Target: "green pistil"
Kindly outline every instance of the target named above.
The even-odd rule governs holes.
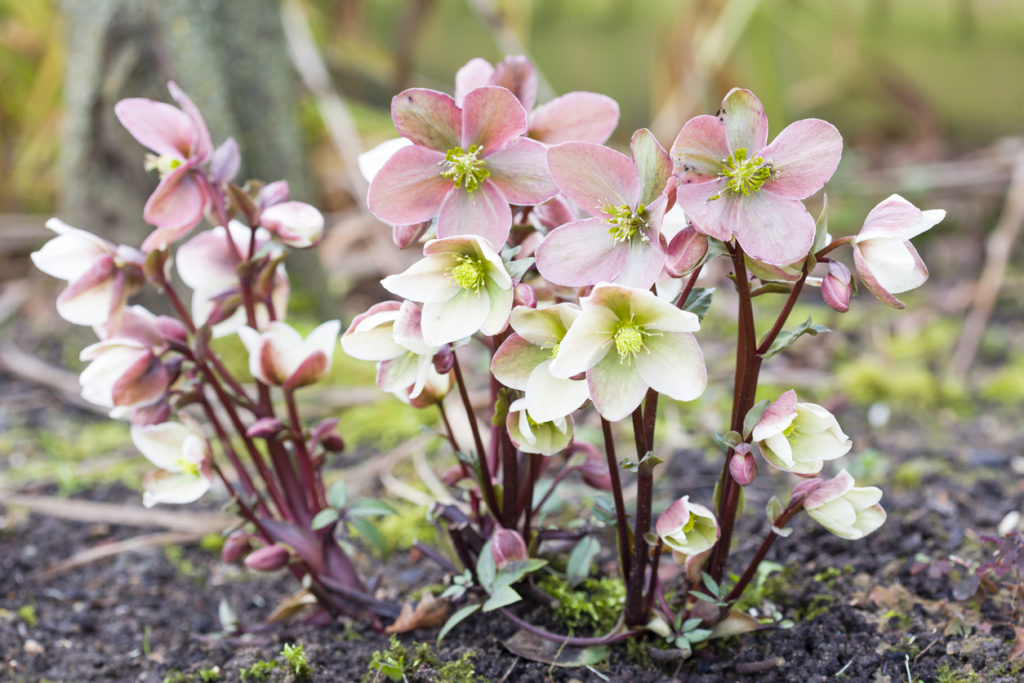
[[[161,179],[183,163],[180,159],[175,158],[168,155],[162,155],[146,154],[144,161],[144,167],[145,171],[150,172],[156,170],[159,174]]]
[[[454,283],[463,289],[477,292],[485,285],[486,273],[482,260],[473,256],[459,254],[454,257],[459,263],[446,271]]]
[[[609,232],[616,242],[622,242],[629,241],[638,236],[644,241],[648,239],[645,232],[647,225],[647,216],[644,204],[639,204],[635,211],[627,205],[617,207],[609,205],[604,208],[604,212],[610,216],[605,221],[611,225]]]
[[[620,362],[624,362],[628,359],[632,359],[635,355],[645,348],[643,330],[631,321],[624,321],[619,323],[614,333],[613,338],[616,350],[620,358]]]
[[[471,145],[468,150],[458,147],[450,149],[446,152],[442,176],[452,180],[454,186],[458,187],[464,184],[466,191],[471,192],[475,191],[484,179],[488,178],[490,174],[483,159],[477,158],[482,149],[476,145]]]
[[[766,162],[762,157],[758,156],[748,159],[746,148],[739,148],[728,157],[722,160],[722,168],[719,175],[727,180],[725,189],[735,194],[741,194],[748,196],[762,187],[764,183],[774,177],[775,173],[770,162]],[[721,196],[717,195],[709,199],[716,199]]]
[[[199,475],[199,465],[188,460],[183,457],[176,461],[175,465],[176,465],[180,472],[198,477]]]
[[[681,530],[685,535],[692,531],[696,523],[696,515],[691,514],[686,522],[683,526]]]

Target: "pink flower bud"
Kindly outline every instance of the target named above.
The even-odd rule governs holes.
[[[254,422],[246,431],[246,436],[250,438],[258,438],[270,440],[277,436],[280,432],[284,430],[284,426],[281,421],[273,417],[263,417]]]
[[[334,431],[333,431],[321,437],[320,442],[324,449],[333,453],[341,453],[345,448],[345,442],[341,435]]]
[[[220,146],[215,149],[210,158],[210,175],[213,182],[218,184],[223,182],[232,180],[238,172],[240,167],[240,154],[239,147],[234,138],[228,137]]]
[[[736,482],[742,486],[746,486],[753,482],[757,474],[757,465],[756,460],[751,452],[751,448],[750,444],[744,443],[737,446],[734,450],[735,451],[729,462],[729,470],[731,475]]]
[[[613,487],[606,457],[593,446],[589,444],[577,442],[574,446],[574,450],[583,451],[586,455],[586,459],[579,469],[584,481],[587,485],[599,490],[610,491]]]
[[[133,426],[143,427],[145,426],[164,423],[170,418],[170,405],[166,400],[162,400],[156,403],[144,406],[133,408],[131,416],[131,422]]]
[[[501,528],[496,530],[491,539],[491,551],[496,567],[499,571],[510,563],[529,559],[529,554],[524,540],[519,531]]]
[[[259,194],[258,200],[260,209],[262,210],[289,200],[290,190],[287,181],[281,180],[269,183],[262,188]]]
[[[443,482],[448,486],[454,486],[466,478],[465,469],[459,465],[453,465],[446,470],[442,476]]]
[[[325,221],[321,212],[309,204],[293,201],[287,201],[270,206],[261,213],[260,220],[262,226],[275,235],[279,241],[288,246],[295,248],[306,248],[317,245],[323,236]]]
[[[251,546],[250,540],[252,534],[239,530],[233,532],[226,538],[221,551],[221,560],[226,563],[231,564],[240,560],[242,556],[250,550]]]
[[[708,251],[708,241],[706,235],[697,232],[692,225],[688,226],[674,236],[669,244],[666,265],[668,272],[675,277],[681,277],[691,272],[701,263]]]
[[[258,571],[269,572],[275,571],[282,568],[288,563],[290,556],[288,549],[282,546],[276,544],[261,548],[252,552],[245,558],[244,563],[248,568]]]
[[[397,225],[393,226],[393,243],[400,249],[404,249],[419,240],[429,227],[431,223],[429,220],[425,222],[408,225]]]
[[[852,282],[851,273],[847,266],[840,262],[829,260],[828,265],[828,272],[822,282],[822,296],[825,303],[838,312],[845,312],[849,309],[849,305],[852,294]]]
[[[445,375],[451,371],[454,363],[454,354],[450,344],[445,344],[434,354],[433,359],[434,369],[440,374]]]
[[[513,306],[522,306],[530,308],[536,308],[537,300],[536,293],[533,287],[526,284],[521,283],[515,286]]]
[[[155,323],[157,331],[165,340],[182,343],[186,343],[188,334],[186,328],[182,322],[177,319],[162,315],[156,317]]]

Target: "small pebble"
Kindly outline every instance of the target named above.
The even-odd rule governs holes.
[[[24,650],[27,654],[36,655],[44,653],[45,649],[43,645],[34,639],[27,639],[24,644]]]

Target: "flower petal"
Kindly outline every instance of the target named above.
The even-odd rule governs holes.
[[[732,227],[743,250],[754,258],[772,265],[785,266],[804,261],[812,245],[815,232],[815,222],[801,202],[779,197],[762,190],[747,196],[732,196],[725,194],[718,201],[725,202],[723,220]]]
[[[725,97],[717,114],[724,127],[730,151],[742,148],[746,149],[749,157],[753,157],[758,151],[764,148],[767,142],[768,124],[763,106],[757,97],[749,90],[734,88]]]
[[[583,210],[596,217],[604,217],[609,206],[615,207],[626,206],[635,208],[641,195],[641,181],[636,167],[630,158],[612,149],[589,142],[568,142],[551,147],[548,151],[548,163],[553,178],[561,190]]]
[[[672,163],[668,154],[649,130],[645,129],[640,129],[633,134],[630,145],[632,157],[640,178],[641,187],[640,204],[649,205],[663,193],[667,183],[672,174]]]
[[[414,145],[398,149],[376,174],[370,183],[367,198],[367,205],[371,212],[382,220],[394,224],[406,225],[426,221],[436,216],[444,199],[453,188],[451,181],[441,175],[444,154],[421,146]]]
[[[569,415],[585,403],[589,396],[589,389],[586,381],[557,378],[550,373],[550,358],[536,366],[529,376],[525,391],[526,408],[530,416],[537,422],[549,422]]]
[[[623,270],[629,257],[629,244],[616,241],[608,231],[608,224],[599,217],[566,224],[549,233],[536,250],[537,267],[543,277],[553,284],[567,286],[583,286],[605,281],[613,281]]]
[[[158,227],[183,228],[186,232],[201,221],[205,205],[205,195],[193,176],[191,165],[183,164],[165,176],[148,199],[144,208],[144,219],[149,223]],[[143,251],[147,252],[151,250],[144,242]]]
[[[513,93],[503,87],[493,86],[485,86],[468,92],[463,102],[461,147],[465,150],[474,145],[479,146],[484,157],[502,148],[515,138],[526,132],[527,126],[525,109]]]
[[[405,90],[393,98],[391,108],[392,116],[396,129],[400,135],[411,140],[415,143],[443,154],[449,150],[459,146],[462,135],[462,113],[456,105],[454,99],[445,93],[427,89],[415,88]]]
[[[481,334],[489,335],[497,335],[507,327],[514,300],[514,293],[511,287],[505,287],[493,279],[489,279],[486,285],[486,290],[489,301],[489,313],[480,327]]]
[[[518,334],[536,346],[553,346],[560,342],[569,327],[579,314],[581,309],[575,304],[564,302],[539,309],[535,309],[522,306],[517,307],[513,310],[511,318],[511,325]]]
[[[115,246],[110,242],[88,232],[71,226],[56,218],[49,218],[46,223],[46,227],[58,235],[49,240],[37,251],[31,254],[31,259],[37,268],[48,275],[69,281],[76,280],[93,267],[96,260],[115,251]]]
[[[582,141],[600,144],[605,142],[617,126],[619,118],[619,106],[615,100],[607,96],[595,93],[576,91],[560,96],[542,105],[531,113],[529,127],[529,136],[548,145],[571,141]]]
[[[791,424],[797,415],[796,409],[797,399],[795,391],[788,390],[766,408],[759,421],[752,430],[751,437],[753,441],[760,441],[777,434],[781,434]]]
[[[477,292],[461,290],[454,297],[444,302],[427,302],[423,304],[422,323],[424,340],[428,345],[439,346],[474,335],[488,319],[491,309],[491,302],[485,291]]]
[[[533,66],[525,56],[507,56],[502,62],[498,63],[488,81],[489,85],[504,87],[514,94],[527,112],[531,111],[535,105],[537,90],[537,78]]]
[[[465,95],[472,90],[489,84],[491,78],[495,70],[493,66],[482,58],[473,58],[456,72],[454,98],[456,104],[462,108]]]
[[[897,239],[880,239],[876,238],[857,243],[854,251],[855,261],[859,271],[863,272],[862,264],[866,265],[877,285],[890,294],[896,294],[914,289],[924,283],[928,277],[928,271],[916,250],[910,242]]]
[[[372,180],[385,164],[398,150],[413,144],[408,138],[398,137],[383,141],[371,149],[359,155],[357,161],[361,173],[368,183]]]
[[[115,113],[121,123],[138,142],[160,155],[167,155],[180,160],[185,159],[191,150],[196,131],[189,116],[173,105],[144,98],[130,98],[119,101],[114,107]]]
[[[777,176],[765,183],[763,189],[788,199],[803,199],[819,191],[835,172],[842,154],[842,137],[834,125],[819,119],[804,119],[793,123],[786,127],[760,155],[771,164]]]
[[[170,81],[167,86],[172,97],[191,121],[194,133],[194,138],[192,142],[188,156],[200,162],[205,161],[212,152],[212,144],[210,134],[202,115],[189,97],[177,85],[174,81]]]
[[[462,187],[454,187],[441,204],[437,222],[437,234],[440,239],[463,235],[474,235],[482,237],[495,245],[503,245],[511,229],[512,215],[508,202],[495,184],[486,179],[476,190],[468,191]]]
[[[694,400],[704,392],[707,384],[707,374],[702,353],[694,336],[689,333],[665,333],[659,336],[651,336],[645,339],[645,349],[635,356],[636,371],[646,384],[655,390],[676,400],[685,401]]]
[[[614,283],[645,290],[649,289],[661,276],[666,259],[666,255],[662,249],[659,241],[653,240],[643,241],[635,239],[628,243],[627,258],[621,272],[615,277],[609,280]]]
[[[862,228],[857,236],[857,242],[877,238],[908,240],[932,227],[944,218],[946,212],[942,210],[922,211],[901,196],[893,194],[875,206],[866,217]]]
[[[584,306],[581,313],[573,323],[559,345],[558,352],[550,367],[551,372],[555,377],[569,378],[589,369],[607,354],[612,344],[612,335],[619,320],[612,311],[601,305]]]
[[[131,427],[131,438],[136,448],[155,466],[166,471],[180,471],[180,465],[184,456],[184,444],[187,439],[197,436],[185,425],[175,422],[165,422],[143,427],[135,426]]]
[[[684,124],[672,146],[670,152],[675,174],[680,178],[680,185],[698,183],[717,178],[722,166],[722,161],[731,154],[723,122],[711,115],[701,115],[691,119]],[[684,206],[688,214],[691,211]]]
[[[525,390],[530,376],[537,366],[551,359],[551,349],[544,349],[531,343],[517,334],[511,334],[502,344],[495,353],[491,365],[491,371],[495,378],[504,385],[519,390]]]
[[[490,173],[489,179],[499,188],[507,201],[512,204],[525,205],[538,204],[554,196],[559,191],[547,168],[546,148],[541,143],[525,138],[517,138],[500,150],[486,158],[486,166]]]
[[[618,355],[609,353],[587,373],[588,385],[591,399],[597,412],[607,420],[612,422],[620,420],[631,414],[642,402],[649,386],[640,375],[632,362],[621,362]]]
[[[447,271],[454,263],[443,254],[428,256],[415,263],[401,273],[384,278],[380,283],[386,290],[397,296],[415,301],[425,302],[441,302],[449,300],[462,290],[452,280]]]
[[[406,349],[395,342],[394,335],[394,323],[399,314],[401,303],[396,301],[389,301],[376,304],[356,317],[342,336],[340,342],[345,353],[354,358],[369,361],[391,360],[405,353]]]

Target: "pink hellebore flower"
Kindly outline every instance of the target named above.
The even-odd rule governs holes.
[[[617,125],[619,117],[619,105],[611,98],[597,93],[577,91],[560,96],[534,109],[537,91],[537,79],[532,65],[524,56],[509,56],[493,67],[483,59],[473,58],[456,73],[455,102],[461,106],[466,94],[475,88],[488,85],[504,87],[513,92],[529,115],[528,136],[547,144],[555,144],[570,141],[605,142]]]
[[[562,340],[549,370],[554,377],[570,378],[585,371],[591,399],[597,411],[607,420],[616,421],[626,417],[639,406],[649,388],[681,401],[694,400],[702,394],[707,384],[707,376],[702,353],[692,333],[700,328],[697,315],[679,309],[648,291],[603,283],[594,287],[590,296],[581,300],[582,310]]]
[[[317,245],[323,236],[325,222],[322,213],[310,204],[294,201],[287,201],[274,204],[260,213],[260,224],[276,237],[281,243],[293,248],[307,248]]]
[[[514,296],[513,283],[501,259],[485,239],[472,234],[429,241],[424,248],[425,257],[400,274],[388,276],[381,281],[383,287],[397,296],[423,303],[421,325],[424,343],[430,346],[439,346],[465,338],[479,331],[486,335],[495,335],[507,326]]]
[[[517,449],[525,453],[536,453],[547,456],[554,455],[561,452],[569,446],[573,438],[573,422],[570,415],[564,415],[548,421],[540,421],[530,413],[525,399],[518,399],[510,404],[506,422],[509,437]]]
[[[359,155],[357,161],[361,173],[368,183],[372,181],[375,176],[384,165],[399,149],[412,145],[411,141],[405,138],[400,137],[390,139],[380,143],[373,148]],[[405,225],[392,225],[393,241],[398,248],[403,249],[421,238],[428,230],[432,224],[432,219],[413,224]]]
[[[945,217],[945,210],[932,210],[922,211],[900,196],[895,194],[880,202],[870,211],[860,231],[854,240],[854,262],[861,279],[870,292],[881,301],[896,308],[905,308],[905,304],[893,295],[914,289],[924,283],[928,276],[928,270],[909,240],[933,227]]]
[[[57,298],[57,309],[62,318],[74,324],[89,325],[103,325],[117,315],[130,295],[140,290],[144,284],[143,269],[145,256],[132,247],[115,245],[86,231],[70,226],[56,218],[50,218],[45,225],[58,235],[31,254],[32,262],[44,273],[68,281],[68,286]]]
[[[768,123],[761,102],[748,90],[734,89],[725,96],[717,116],[704,115],[693,118],[684,125],[673,145],[671,155],[679,181],[677,200],[699,231],[727,243],[735,236],[745,253],[770,265],[783,266],[803,261],[812,247],[816,224],[800,201],[820,190],[836,169],[842,152],[842,138],[833,125],[818,119],[806,119],[795,122],[786,128],[767,146]]]
[[[539,422],[549,422],[570,414],[579,408],[588,398],[587,383],[582,380],[555,378],[549,370],[561,342],[572,323],[580,313],[579,307],[570,303],[561,303],[542,309],[516,307],[512,312],[510,323],[515,333],[509,336],[495,353],[492,362],[492,374],[504,385],[525,392],[525,405],[531,418]]]
[[[847,266],[839,261],[828,260],[828,272],[821,282],[822,296],[825,303],[838,312],[845,312],[849,309],[849,305],[853,292],[852,276]]]
[[[272,322],[260,331],[245,326],[237,332],[250,355],[249,368],[254,378],[269,386],[281,386],[288,391],[317,382],[330,370],[334,347],[340,331],[340,321],[332,320],[320,325],[304,340],[296,330],[283,321]]]
[[[207,182],[200,167],[210,156],[212,147],[209,131],[198,110],[186,94],[173,81],[168,83],[168,90],[181,109],[165,103],[142,98],[123,99],[115,105],[115,113],[122,124],[136,140],[157,154],[147,159],[147,170],[158,170],[162,180],[147,201],[144,211],[145,220],[158,228],[142,243],[142,251],[147,252],[177,240],[197,225],[202,219],[204,211],[210,200]]]
[[[834,416],[818,404],[798,403],[796,393],[790,389],[767,407],[758,423],[753,428],[751,438],[759,447],[766,460],[776,468],[802,476],[813,477],[821,471],[824,461],[836,459],[849,452],[853,443],[842,430]]]
[[[562,225],[551,232],[537,249],[537,267],[544,278],[557,285],[584,286],[607,281],[648,290],[660,276],[666,259],[661,242],[660,229],[674,183],[669,157],[650,132],[644,129],[634,134],[631,144],[632,158],[598,144],[582,142],[567,142],[548,149],[548,161],[552,175],[564,194],[592,217]]]
[[[368,207],[379,219],[397,225],[412,225],[437,217],[437,233],[440,238],[469,234],[483,236],[495,245],[502,245],[508,237],[512,220],[510,204],[533,205],[552,197],[557,191],[548,173],[542,144],[521,136],[526,132],[526,113],[514,95],[503,87],[487,86],[468,92],[461,110],[448,94],[424,89],[407,89],[392,100],[392,115],[398,132],[415,144],[397,150],[373,178],[368,191]]]
[[[131,429],[131,437],[135,445],[144,456],[160,470],[145,476],[143,503],[145,507],[151,507],[159,503],[182,504],[196,501],[210,489],[212,478],[207,446],[197,427],[171,422],[142,427],[136,426]]]
[[[857,540],[869,534],[880,527],[886,519],[886,513],[879,503],[883,493],[878,487],[855,487],[853,477],[844,469],[835,478],[824,480],[817,479],[800,486],[813,487],[804,502],[804,509],[814,520],[836,535],[849,540]]]
[[[689,502],[689,496],[684,496],[670,505],[668,509],[658,517],[655,527],[657,533],[665,545],[676,553],[686,556],[693,556],[706,551],[713,547],[719,538],[720,532],[715,515],[704,506]]]

